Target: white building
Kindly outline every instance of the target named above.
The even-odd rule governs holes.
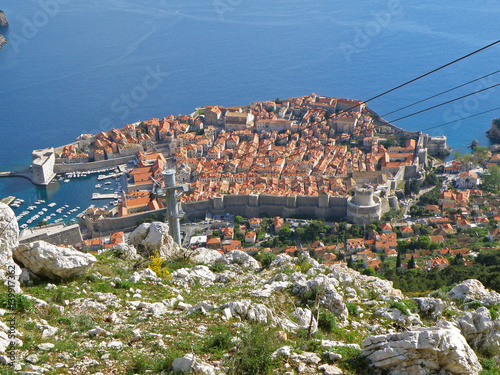
[[[466,172],[461,173],[459,177],[456,181],[456,186],[460,189],[465,189],[476,188],[481,182],[478,176],[475,172],[470,171],[466,171]]]

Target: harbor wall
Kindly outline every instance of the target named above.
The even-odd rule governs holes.
[[[65,226],[60,229],[56,227],[62,226],[62,224],[58,224],[54,225],[50,225],[46,227],[36,228],[32,234],[28,228],[22,231],[19,243],[30,243],[36,241],[44,241],[56,245],[72,245],[80,243],[83,238],[80,230],[80,226],[76,224]]]
[[[116,167],[122,164],[127,164],[129,160],[134,160],[136,156],[131,155],[112,159],[92,162],[82,163],[56,163],[54,166],[54,172],[58,174],[79,171],[79,172],[96,170],[113,167]]]
[[[152,214],[157,214],[160,221],[162,220],[162,215],[166,213],[168,209],[164,208],[159,210],[149,211],[139,213],[122,217],[110,218],[105,218],[92,223],[92,232],[99,236],[108,234],[113,232],[120,231],[133,228],[137,225],[137,221],[141,219],[146,219]],[[80,224],[83,228],[87,228],[87,224],[85,223],[84,219],[80,219]]]

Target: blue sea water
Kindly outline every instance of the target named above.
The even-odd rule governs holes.
[[[236,0],[183,1],[155,0],[142,1],[134,0],[26,0],[22,2],[7,0],[0,4],[11,25],[0,32],[9,41],[0,52],[0,171],[26,167],[30,162],[32,149],[68,143],[81,133],[94,133],[140,120],[182,113],[191,113],[195,107],[214,104],[227,105],[247,104],[253,101],[298,96],[314,92],[326,96],[366,99],[497,40],[500,9],[493,0],[473,2],[463,0],[434,2],[427,0],[411,3],[395,0],[335,2]],[[370,102],[369,107],[382,114],[499,69],[500,46],[495,46],[392,93]],[[395,123],[408,130],[421,130],[500,106],[499,87]],[[0,179],[0,196],[12,195],[31,200],[40,195],[58,203],[84,207],[89,204],[95,180],[55,184],[46,189],[34,187],[26,179]],[[450,146],[463,151],[474,138],[484,145],[489,144],[485,134],[498,111],[428,131],[433,135],[446,134]],[[499,74],[469,86],[387,117],[391,120],[427,107],[500,82]]]

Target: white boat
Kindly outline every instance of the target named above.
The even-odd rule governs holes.
[[[96,183],[95,188],[101,188],[102,185],[101,184],[97,184]]]
[[[62,181],[66,183],[69,182],[71,181],[69,179],[66,179]]]
[[[44,211],[40,211],[36,214],[39,215],[43,215],[44,213]]]
[[[49,209],[46,208],[42,208],[41,210],[45,212]]]

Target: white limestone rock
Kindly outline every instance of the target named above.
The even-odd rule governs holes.
[[[298,307],[291,315],[296,318],[298,328],[305,329],[309,329],[310,325],[311,327],[311,333],[313,333],[317,331],[317,323],[316,318],[312,317],[312,326],[311,323],[311,315],[312,315],[311,310]]]
[[[201,311],[204,313],[205,312],[213,310],[217,307],[213,305],[211,301],[205,300],[206,301],[201,301],[197,303],[193,306],[189,308],[188,313],[193,313],[200,310]]]
[[[432,374],[443,370],[449,374],[462,374],[477,375],[482,369],[476,355],[458,329],[444,321],[440,321],[436,326],[428,328],[420,328],[410,331],[367,337],[362,343],[363,348],[362,355],[372,362],[374,366],[388,372],[389,375],[412,374]]]
[[[83,253],[72,248],[59,247],[43,241],[38,241],[28,244],[22,244],[15,250],[13,255],[15,260],[21,263],[33,273],[40,277],[54,280],[63,279],[69,279],[80,275],[89,270],[96,262],[96,258],[91,254]]]
[[[112,341],[107,344],[107,348],[109,349],[113,349],[117,350],[121,349],[125,346],[121,341],[117,340],[116,341]]]
[[[348,311],[346,306],[343,301],[343,296],[338,291],[339,281],[335,278],[320,274],[313,279],[306,280],[305,275],[301,275],[300,279],[295,281],[292,287],[292,293],[301,297],[308,295],[311,297],[311,301],[315,299],[315,293],[319,292],[319,301],[321,305],[340,316],[347,317],[348,315]]]
[[[168,312],[167,308],[163,303],[159,302],[154,302],[156,303],[152,303],[148,308],[148,312],[152,313],[154,315],[152,316],[158,317],[167,313]]]
[[[200,247],[201,248],[197,248],[195,254],[191,255],[190,260],[195,263],[213,264],[221,255],[217,250]]]
[[[170,259],[177,259],[183,257],[185,252],[173,239],[169,234],[169,227],[167,223],[159,222],[155,222],[151,223],[144,223],[134,230],[129,237],[130,244],[136,247],[144,249],[143,255],[148,256],[157,249],[160,257],[167,260]]]
[[[452,299],[456,300],[460,300],[465,303],[474,301],[478,301],[485,305],[496,304],[500,303],[500,293],[486,289],[483,284],[479,281],[474,279],[468,279],[458,284],[447,293]]]
[[[462,334],[467,340],[468,343],[475,349],[481,351],[491,347],[500,347],[500,319],[492,320],[490,312],[486,307],[480,307],[474,311],[466,313],[452,322],[457,328],[461,330]]]
[[[119,243],[111,249],[113,251],[114,255],[121,259],[132,261],[137,260],[141,258],[137,251],[135,247],[129,244],[125,243]]]
[[[329,266],[331,273],[327,276],[330,278],[334,278],[338,280],[341,286],[345,287],[349,286],[355,289],[355,290],[364,292],[368,296],[373,293],[383,296],[394,296],[400,298],[404,298],[403,294],[400,290],[393,287],[392,281],[382,279],[372,276],[363,275],[356,271],[348,267],[344,264],[336,264]]]
[[[54,348],[55,345],[51,343],[41,343],[36,346],[36,347],[41,350],[44,351],[49,351]]]
[[[189,284],[194,285],[197,281],[202,285],[208,285],[212,283],[216,280],[216,276],[207,266],[201,265],[197,265],[190,270],[189,275]]]
[[[5,279],[6,275],[9,273],[8,268],[9,265],[13,265],[12,255],[14,250],[19,244],[19,227],[13,211],[9,206],[3,203],[0,203],[0,279]]]
[[[408,315],[403,314],[398,308],[383,307],[375,310],[374,314],[389,319],[400,322],[408,326],[421,326],[422,323],[418,314],[413,314],[410,312],[408,312]]]
[[[286,266],[294,266],[294,258],[290,256],[287,254],[278,254],[274,260],[270,264],[269,268],[281,267]]]
[[[250,307],[247,312],[247,316],[248,320],[255,322],[261,323],[265,323],[270,322],[273,320],[273,316],[272,311],[264,305],[262,304],[258,304]]]
[[[145,268],[138,273],[141,277],[150,280],[155,280],[157,279],[157,275],[156,274],[153,270],[149,268]]]
[[[203,375],[215,375],[216,372],[214,367],[195,358],[192,354],[187,354],[183,357],[174,359],[172,365],[172,369],[174,373],[191,373]]]
[[[217,259],[216,262],[228,265],[231,264],[236,264],[243,268],[257,269],[260,268],[259,262],[249,255],[242,251],[238,250],[234,250],[225,254]]]
[[[276,350],[271,354],[271,358],[274,359],[277,357],[282,357],[286,359],[290,357],[291,353],[291,347],[289,346],[283,346]]]
[[[446,307],[446,302],[445,302],[439,298],[423,297],[412,299],[417,302],[420,312],[430,315],[434,319],[440,316]]]
[[[198,265],[190,269],[186,268],[175,270],[172,274],[172,281],[176,281],[182,283],[186,283],[191,286],[196,285],[194,284],[198,283],[205,286],[211,284],[215,281],[217,277],[207,266],[202,265]]]

